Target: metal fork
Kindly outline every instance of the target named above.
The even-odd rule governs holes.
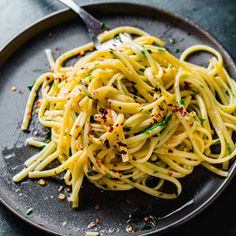
[[[88,12],[78,5],[72,0],[58,0],[62,3],[68,7],[80,16],[84,22],[88,31],[90,39],[94,42],[95,48],[99,50],[113,48],[119,45],[124,42],[131,41],[130,37],[127,37],[126,35],[122,34],[119,35],[121,40],[116,40],[112,39],[102,43],[99,42],[98,37],[100,34],[107,30],[110,30],[110,28],[106,26],[103,22],[100,21],[90,14]]]

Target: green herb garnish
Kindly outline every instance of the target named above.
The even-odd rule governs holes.
[[[172,114],[167,115],[162,121],[156,123],[150,127],[145,130],[144,133],[146,134],[150,134],[151,132],[152,131],[158,127],[163,127],[168,123],[172,116]]]
[[[51,140],[51,129],[49,129],[46,134],[46,140]]]
[[[39,146],[40,150],[44,149],[46,146],[47,145],[41,145]]]
[[[101,22],[100,25],[100,29],[103,30],[106,26],[107,25],[103,22]]]
[[[215,145],[220,144],[220,139],[216,139],[216,141],[211,145]]]
[[[227,144],[227,149],[231,154],[232,150],[231,145],[229,144]]]
[[[180,100],[180,104],[183,105],[185,105],[185,100],[181,98]]]
[[[72,155],[72,151],[70,147],[69,149],[69,157],[73,156]]]
[[[146,56],[145,51],[143,50],[141,50],[141,54],[142,53],[145,58]]]
[[[121,38],[120,35],[116,35],[118,36],[115,36],[115,40],[120,41],[122,44],[123,42]]]
[[[34,80],[32,84],[28,86],[28,89],[31,91],[36,81]]]
[[[110,179],[113,177],[108,173],[105,173],[105,177],[106,177]]]
[[[175,53],[179,53],[180,51],[179,47],[178,49],[177,47],[175,50]]]
[[[154,226],[157,225],[158,220],[156,216],[150,215],[150,220],[151,222]]]
[[[153,109],[151,107],[151,109],[144,112],[144,113],[149,114],[151,114]]]
[[[29,209],[28,209],[26,213],[27,215],[31,215],[33,213],[33,209],[31,208]]]

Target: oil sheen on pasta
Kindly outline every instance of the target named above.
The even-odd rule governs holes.
[[[219,52],[205,45],[195,45],[185,50],[179,59],[174,56],[163,47],[164,43],[159,39],[133,27],[120,27],[99,36],[102,42],[114,37],[119,40],[119,33],[128,32],[136,36],[130,41],[122,44],[113,49],[94,51],[93,42],[74,49],[63,54],[55,62],[52,56],[50,50],[46,50],[52,70],[40,76],[34,84],[29,96],[22,125],[22,130],[28,129],[33,106],[40,87],[42,92],[38,117],[41,124],[51,130],[51,137],[49,142],[30,139],[29,144],[38,147],[44,147],[40,152],[27,160],[24,169],[13,177],[14,182],[22,181],[25,177],[34,178],[48,177],[64,173],[65,184],[73,187],[69,200],[75,208],[79,203],[79,193],[84,177],[101,189],[106,190],[118,191],[136,188],[146,193],[159,198],[172,199],[181,194],[182,188],[179,179],[191,174],[196,166],[201,165],[209,170],[209,176],[213,173],[227,178],[230,161],[236,154],[234,139],[236,128],[236,83],[231,79],[223,65],[223,59]],[[205,67],[186,62],[187,56],[198,51],[206,51],[214,55],[209,61],[209,65]],[[78,55],[82,55],[73,66],[65,67],[63,62]],[[44,169],[57,158],[59,165],[54,168]],[[165,188],[167,182],[173,186],[169,190]],[[152,184],[148,183],[152,177]]]

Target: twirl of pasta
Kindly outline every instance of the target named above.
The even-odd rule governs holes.
[[[38,114],[38,118],[41,124],[51,130],[51,137],[50,142],[30,139],[29,144],[38,147],[45,146],[40,152],[26,161],[24,169],[12,178],[15,182],[22,181],[25,177],[34,178],[48,177],[64,173],[65,183],[73,188],[69,200],[75,208],[79,203],[79,192],[85,176],[100,189],[118,191],[136,188],[146,193],[159,198],[172,199],[180,195],[182,188],[179,179],[191,174],[196,166],[201,165],[220,176],[227,177],[230,162],[236,154],[235,142],[236,122],[236,83],[230,77],[224,67],[221,54],[212,48],[204,45],[196,45],[186,49],[179,59],[174,56],[163,47],[164,43],[159,39],[133,27],[119,27],[100,36],[101,42],[114,37],[120,41],[119,33],[128,32],[135,36],[131,41],[123,43],[113,49],[94,51],[93,42],[64,53],[55,62],[50,49],[46,51],[52,71],[44,74],[38,78],[34,84],[29,96],[22,125],[22,130],[28,129],[35,97],[40,92],[42,99]],[[187,56],[198,51],[206,51],[213,54],[208,66],[204,67],[186,62]],[[81,54],[80,58],[73,66],[67,67],[63,66],[65,61]],[[55,160],[60,164],[54,168],[45,168]],[[174,187],[169,189],[165,188],[167,182]]]

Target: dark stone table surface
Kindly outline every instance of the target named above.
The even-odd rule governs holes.
[[[145,0],[137,0],[133,2],[139,2],[157,6],[164,9],[171,11],[188,18],[197,23],[212,34],[228,51],[236,62],[236,0]],[[236,199],[236,176],[220,196],[208,207],[193,219],[162,236],[174,235],[189,236],[201,236],[210,235],[219,236],[217,235],[229,236],[236,235],[236,207],[234,203]],[[65,7],[56,0],[0,0],[0,49],[13,37],[26,27],[35,21],[51,13]],[[50,235],[29,225],[17,217],[4,206],[0,204],[0,235],[8,236],[29,235]],[[96,0],[77,0],[76,2],[81,4],[95,2],[106,2]],[[115,2],[115,0],[109,0],[108,2]]]

